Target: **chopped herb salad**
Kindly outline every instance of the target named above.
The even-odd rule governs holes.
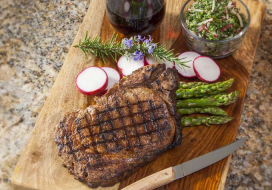
[[[240,13],[238,8],[236,6],[236,2],[231,1],[227,0],[196,0],[190,7],[189,5],[187,12],[185,13],[186,23],[189,30],[196,35],[202,38],[210,40],[221,40],[231,38],[241,32],[247,24],[246,18],[244,14]]]

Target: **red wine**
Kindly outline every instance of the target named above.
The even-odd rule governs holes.
[[[114,1],[108,0],[107,5],[107,15],[110,22],[117,31],[126,35],[132,35],[139,34],[144,35],[154,30],[159,26],[163,19],[165,14],[165,4],[163,0],[129,0],[120,0]]]

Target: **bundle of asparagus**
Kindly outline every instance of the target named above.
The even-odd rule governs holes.
[[[229,88],[233,84],[234,80],[230,79],[223,82],[212,83],[212,84],[201,82],[189,82],[191,83],[181,82],[180,87],[176,92],[177,98],[178,99],[177,106],[178,112],[182,115],[187,115],[197,113],[201,113],[215,115],[217,116],[203,117],[183,117],[181,121],[182,126],[192,126],[199,125],[203,124],[208,126],[214,124],[224,124],[231,121],[234,117],[229,117],[226,112],[222,109],[217,106],[225,106],[230,104],[236,101],[239,95],[239,91],[235,91],[228,94],[222,92]]]

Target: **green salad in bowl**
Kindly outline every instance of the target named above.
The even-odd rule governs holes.
[[[228,0],[188,0],[184,5],[181,12],[181,21],[183,28],[183,34],[187,45],[190,49],[195,51],[201,54],[210,56],[214,58],[219,58],[224,57],[229,55],[237,49],[241,44],[244,36],[248,28],[250,21],[250,15],[248,10],[245,4],[241,0],[236,1]]]

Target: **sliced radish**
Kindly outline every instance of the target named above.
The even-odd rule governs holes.
[[[199,79],[206,82],[213,82],[217,80],[220,76],[221,72],[220,68],[214,60],[208,57],[204,56],[200,56],[194,59],[193,66],[194,71]]]
[[[177,69],[179,74],[184,77],[191,78],[196,77],[196,75],[193,68],[193,62],[196,57],[197,57],[201,55],[195,52],[189,51],[187,52],[185,52],[179,55],[178,58],[185,58],[181,60],[186,61],[190,61],[185,63],[188,67],[183,67],[183,68],[177,65],[176,64],[176,69]]]
[[[119,82],[121,79],[121,77],[118,71],[110,67],[101,67],[101,69],[102,69],[107,73],[108,79],[108,84],[105,90],[104,91],[105,94],[109,88],[110,89],[112,87],[113,87],[114,84]]]
[[[230,27],[234,26],[232,25],[234,24],[229,24],[227,25],[221,29],[221,32],[223,32]]]
[[[123,56],[121,57],[120,57],[117,63],[118,68],[122,73],[123,76],[125,76],[129,75],[134,71],[144,66],[144,62],[145,61],[141,60],[134,61],[133,58],[128,58],[124,56]]]
[[[150,57],[145,57],[144,60],[144,65],[147,66],[145,65],[149,65],[153,64],[158,63],[154,58],[149,56]]]
[[[84,94],[87,95],[98,95],[105,90],[108,84],[108,77],[106,72],[102,69],[98,67],[96,67],[92,66],[94,67],[89,67],[80,72],[76,78],[76,85],[79,91]]]
[[[144,61],[145,65],[149,65],[157,63],[164,63],[165,64],[167,68],[174,68],[175,67],[174,63],[162,61],[156,61],[154,57],[150,56],[149,56],[145,58]]]

